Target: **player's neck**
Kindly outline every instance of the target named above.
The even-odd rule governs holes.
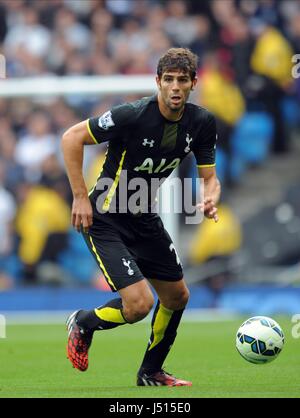
[[[158,94],[158,104],[160,112],[164,118],[170,121],[174,122],[179,121],[182,117],[184,111],[184,107],[181,109],[177,111],[173,111],[167,106],[165,104],[160,98]]]

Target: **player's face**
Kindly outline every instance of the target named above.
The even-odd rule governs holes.
[[[160,107],[164,116],[176,117],[182,113],[186,102],[188,99],[190,92],[195,85],[197,81],[197,79],[192,80],[189,74],[178,71],[168,71],[163,73],[161,77],[156,79],[159,91],[159,101]]]

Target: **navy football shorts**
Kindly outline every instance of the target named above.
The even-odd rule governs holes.
[[[173,243],[168,233],[164,228],[163,223],[157,214],[149,213],[136,216],[125,214],[103,214],[98,217],[94,217],[93,224],[89,229],[88,233],[82,232],[87,245],[104,275],[112,291],[117,291],[146,278],[167,281],[177,281],[183,278],[182,267]]]

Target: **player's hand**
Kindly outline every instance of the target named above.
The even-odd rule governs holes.
[[[204,199],[204,201],[198,204],[197,207],[199,209],[205,214],[203,215],[209,219],[214,219],[215,222],[218,222],[219,218],[217,212],[218,210],[212,198],[208,197]]]
[[[72,217],[71,222],[73,227],[80,233],[82,227],[84,232],[88,232],[89,227],[93,224],[93,212],[91,204],[87,195],[86,197],[74,198],[72,208]]]

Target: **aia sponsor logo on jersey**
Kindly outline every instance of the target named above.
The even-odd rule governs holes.
[[[167,161],[167,159],[163,158],[159,161],[155,162],[153,159],[148,157],[142,163],[142,164],[134,168],[134,171],[140,172],[139,171],[147,172],[148,174],[157,173],[162,173],[168,170],[174,170],[180,163],[180,158],[176,158],[171,161]]]

